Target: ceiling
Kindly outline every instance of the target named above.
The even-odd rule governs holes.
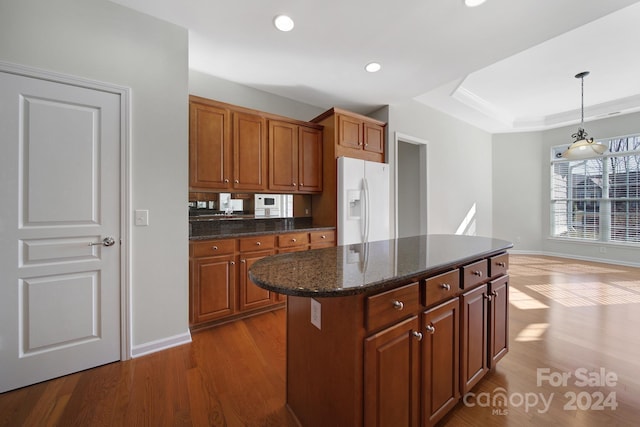
[[[640,0],[490,0],[476,8],[466,8],[462,0],[324,0],[320,2],[309,0],[111,0],[117,3],[189,29],[189,68],[271,93],[323,108],[335,106],[366,114],[382,106],[414,100],[444,112],[492,133],[548,129],[580,122],[580,80],[573,75],[586,70],[592,73],[584,79],[585,120],[640,111],[640,32],[636,29],[640,18]],[[273,18],[279,14],[288,14],[295,22],[294,30],[286,33],[274,29]],[[380,62],[383,68],[377,73],[366,73],[363,66],[372,61]]]

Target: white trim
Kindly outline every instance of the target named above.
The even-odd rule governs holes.
[[[174,347],[190,343],[192,341],[190,333],[188,329],[187,332],[169,337],[146,343],[141,345],[133,346],[131,356],[134,358],[164,350]]]
[[[424,234],[428,234],[428,200],[430,192],[428,186],[428,141],[423,139],[404,134],[396,131],[394,134],[394,217],[394,236],[398,238],[398,207],[399,203],[398,198],[398,143],[403,142],[418,145],[422,145],[425,147],[424,156],[420,161],[422,167],[420,169],[420,179],[424,185],[425,192],[421,196],[420,206],[425,216],[424,223]]]
[[[70,85],[115,94],[120,96],[121,139],[120,144],[120,233],[121,238],[120,281],[120,289],[121,301],[120,305],[121,319],[121,341],[120,348],[121,360],[128,360],[132,355],[131,351],[132,345],[131,305],[130,301],[131,291],[130,286],[131,282],[130,259],[131,249],[131,228],[129,211],[131,203],[131,164],[130,141],[131,137],[130,114],[130,98],[131,88],[97,81],[27,66],[0,61],[0,71],[12,74]]]

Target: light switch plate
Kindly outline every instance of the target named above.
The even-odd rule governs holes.
[[[148,226],[149,224],[149,220],[148,216],[149,212],[148,210],[135,210],[135,225],[140,226]]]
[[[314,326],[320,330],[321,330],[321,303],[316,300],[312,298],[310,299],[311,303],[311,322]]]

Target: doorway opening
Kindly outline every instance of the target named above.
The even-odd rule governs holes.
[[[427,141],[396,132],[395,136],[396,150],[395,156],[396,186],[395,193],[396,197],[396,231],[395,235],[399,238],[427,234],[428,197],[427,174]]]

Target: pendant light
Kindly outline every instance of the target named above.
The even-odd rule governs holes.
[[[584,77],[589,76],[589,71],[585,71],[575,75],[575,78],[581,79],[581,123],[577,132],[570,136],[576,140],[561,154],[561,157],[570,160],[575,160],[591,158],[602,154],[608,149],[607,145],[599,141],[596,141],[592,138],[588,138],[588,133],[583,129],[584,123]]]

